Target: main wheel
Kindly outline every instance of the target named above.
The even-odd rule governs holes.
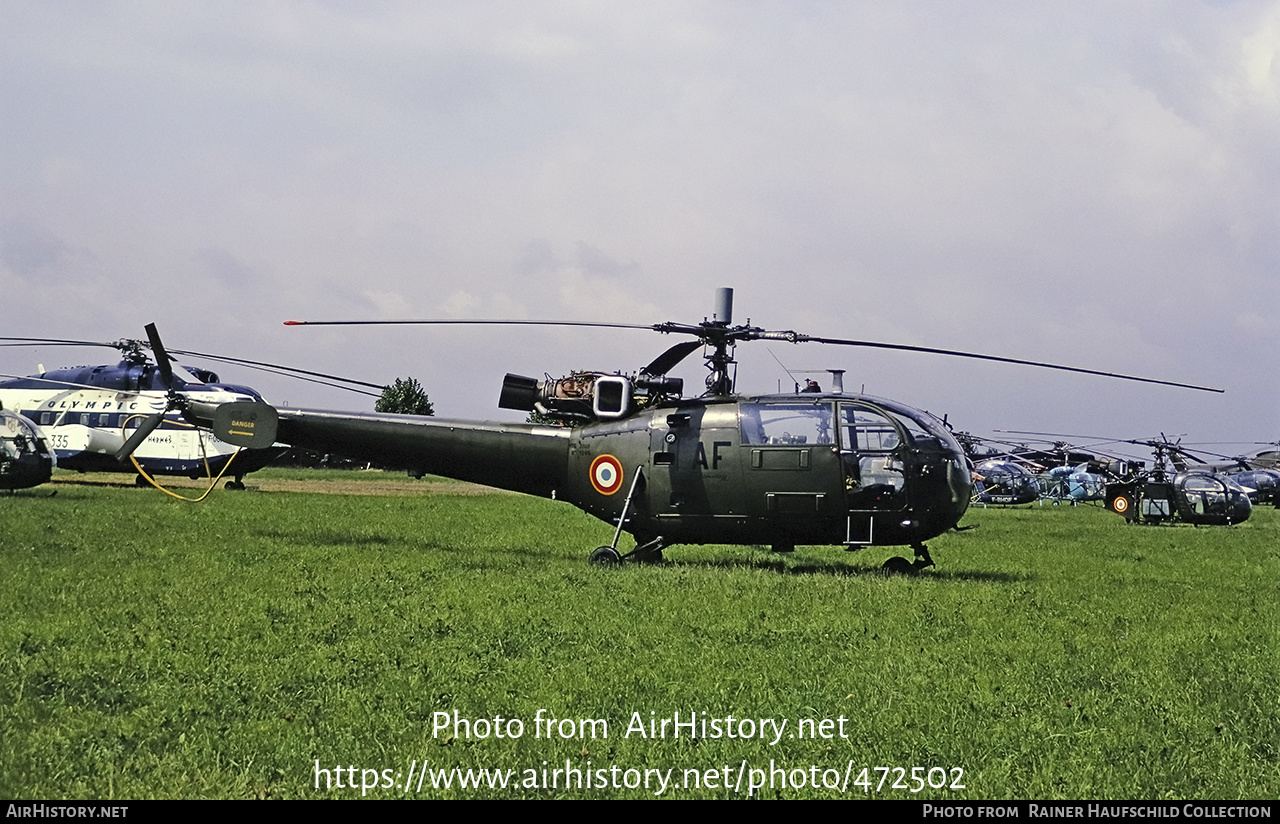
[[[621,556],[613,547],[607,546],[601,546],[594,550],[589,557],[589,563],[600,566],[613,566],[621,563]]]
[[[900,556],[895,556],[886,560],[882,565],[882,569],[886,574],[918,575],[918,570],[912,562],[905,558]]]

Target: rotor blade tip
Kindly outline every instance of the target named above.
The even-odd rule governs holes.
[[[283,325],[290,325],[288,326],[297,325],[302,325],[306,322],[294,320],[287,320],[283,322]]]

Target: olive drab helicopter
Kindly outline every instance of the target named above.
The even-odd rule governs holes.
[[[220,382],[217,374],[203,368],[174,366],[153,325],[147,326],[148,341],[126,339],[113,342],[3,337],[3,346],[111,347],[121,351],[120,363],[42,371],[37,375],[0,380],[0,406],[19,412],[41,431],[42,440],[60,468],[84,472],[119,472],[129,467],[122,459],[132,457],[140,474],[135,478],[139,485],[148,485],[145,476],[228,476],[227,489],[243,489],[243,475],[263,467],[278,454],[269,446],[245,452],[189,425],[176,412],[177,399],[215,404],[239,401],[262,401],[260,394],[248,387]],[[303,372],[286,367],[212,355],[174,350],[180,354],[272,371]],[[374,385],[328,375],[319,377],[378,388]],[[6,444],[5,449],[12,453],[17,444]],[[27,436],[26,445],[38,443]]]
[[[1106,507],[1126,518],[1129,522],[1156,525],[1167,523],[1184,523],[1209,526],[1229,526],[1247,521],[1252,512],[1252,504],[1248,490],[1230,476],[1221,474],[1208,467],[1194,467],[1187,462],[1191,451],[1163,437],[1157,440],[1131,440],[1126,442],[1151,447],[1154,458],[1152,469],[1131,479],[1110,484],[1106,488]]]
[[[734,394],[733,355],[737,343],[758,340],[808,342],[938,353],[1205,389],[1186,385],[987,355],[806,335],[732,323],[732,289],[719,289],[714,314],[696,325],[671,322],[649,325],[555,321],[288,321],[286,325],[406,323],[505,323],[642,329],[687,337],[635,373],[578,372],[559,379],[506,375],[499,398],[500,408],[536,412],[545,423],[480,422],[400,415],[274,408],[260,401],[215,405],[175,400],[191,421],[213,428],[219,438],[244,445],[276,442],[406,469],[413,475],[430,473],[568,502],[615,527],[613,541],[590,554],[595,563],[660,560],[665,549],[678,544],[763,544],[785,553],[800,545],[834,545],[853,550],[868,546],[905,545],[914,548],[915,562],[890,558],[889,568],[917,568],[933,564],[925,542],[955,527],[969,505],[973,485],[965,455],[946,425],[932,414],[895,401],[845,392],[838,384],[829,392],[750,396]],[[706,391],[700,397],[683,397],[683,381],[667,373],[698,349],[707,365]],[[637,547],[624,554],[617,547],[623,531],[633,535]]]

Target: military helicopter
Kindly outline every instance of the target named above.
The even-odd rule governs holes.
[[[1275,506],[1280,506],[1280,470],[1268,467],[1266,461],[1259,456],[1252,457],[1224,455],[1199,449],[1192,450],[1184,447],[1187,456],[1202,463],[1197,469],[1209,470],[1217,474],[1226,476],[1245,489],[1252,503],[1269,503]],[[1215,460],[1206,460],[1196,457],[1197,453]]]
[[[0,490],[10,491],[38,486],[49,481],[58,460],[39,427],[24,415],[6,409],[0,403]]]
[[[976,463],[974,467],[974,501],[978,504],[1012,506],[1036,502],[1042,494],[1040,484],[1035,474],[1022,463],[1006,458],[992,458]]]
[[[1106,486],[1109,478],[1099,473],[1091,472],[1089,463],[1084,463],[1074,466],[1060,466],[1050,468],[1041,479],[1042,496],[1056,503],[1068,502],[1074,505],[1081,503],[1105,500]]]
[[[975,436],[967,431],[954,432],[958,442],[963,448],[972,467],[971,474],[974,489],[972,502],[984,506],[1014,506],[1035,502],[1042,495],[1039,480],[1033,469],[1040,470],[1036,464],[1029,464],[1017,449],[1002,452],[992,447],[993,443],[1007,448],[1014,445]]]
[[[1191,468],[1186,461],[1187,450],[1163,437],[1157,440],[1126,442],[1149,446],[1153,451],[1154,461],[1152,469],[1132,479],[1108,484],[1106,488],[1106,508],[1124,516],[1129,522],[1156,525],[1166,523],[1187,523],[1195,525],[1230,525],[1242,523],[1250,518],[1252,507],[1249,492],[1230,476],[1219,474],[1208,468]]]
[[[278,454],[269,445],[237,456],[238,448],[219,440],[183,421],[173,407],[175,397],[212,404],[263,400],[258,392],[245,386],[220,382],[218,375],[204,368],[174,366],[153,325],[147,327],[148,341],[122,340],[110,343],[38,338],[0,338],[8,346],[106,346],[120,350],[122,358],[117,364],[66,368],[0,381],[0,405],[19,411],[42,429],[60,467],[83,472],[121,472],[123,456],[131,455],[144,474],[216,478],[226,469],[231,477],[226,483],[227,489],[244,489],[243,475],[260,469]],[[226,357],[174,350],[179,354],[230,362],[254,368],[300,372],[289,368]],[[139,486],[148,485],[142,473],[135,478]],[[375,386],[332,376],[321,376],[330,379]]]
[[[665,548],[678,544],[765,544],[782,553],[801,545],[834,545],[853,550],[868,546],[909,545],[916,560],[890,559],[889,567],[915,569],[933,564],[925,542],[956,526],[969,504],[973,487],[965,455],[947,427],[933,414],[890,400],[845,392],[839,383],[830,392],[751,396],[734,395],[733,352],[739,342],[759,340],[820,343],[938,353],[1218,391],[1201,387],[972,353],[806,335],[732,323],[733,291],[718,289],[714,313],[700,323],[636,324],[520,321],[333,321],[329,324],[418,323],[504,323],[644,329],[687,337],[635,373],[578,372],[559,379],[506,375],[499,398],[499,407],[538,413],[544,423],[479,422],[399,415],[274,408],[258,401],[215,405],[179,398],[173,402],[192,421],[212,428],[220,439],[246,446],[274,441],[406,469],[413,475],[431,473],[568,502],[615,527],[613,542],[590,553],[594,563],[659,560]],[[707,367],[706,392],[697,398],[683,397],[683,380],[667,376],[679,362],[701,348]],[[636,547],[623,555],[617,548],[623,530],[635,537]]]

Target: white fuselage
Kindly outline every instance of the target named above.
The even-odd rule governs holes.
[[[166,408],[166,392],[154,390],[134,391],[69,385],[37,377],[0,382],[0,401],[4,408],[22,413],[42,429],[60,467],[85,471],[130,471],[129,462],[116,462],[115,453],[144,419]],[[219,469],[238,448],[190,426],[176,412],[167,414],[163,422],[134,452],[134,457],[150,474],[203,475],[206,462]],[[190,399],[213,403],[252,400],[247,394],[190,381],[182,390]]]

